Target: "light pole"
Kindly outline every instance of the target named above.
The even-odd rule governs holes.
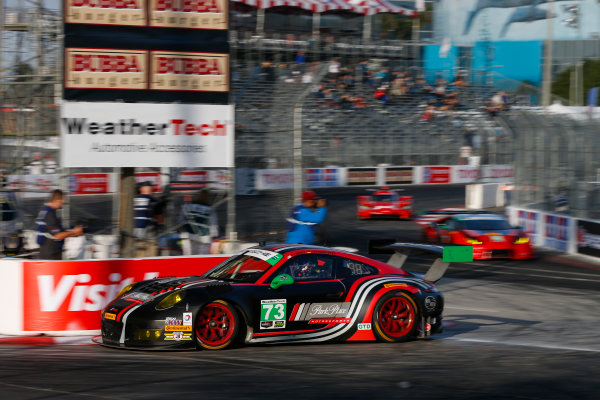
[[[542,106],[547,108],[550,104],[551,98],[552,70],[553,44],[553,18],[554,0],[549,0],[547,5],[546,20],[547,27],[546,38],[544,46],[543,68],[542,85]]]

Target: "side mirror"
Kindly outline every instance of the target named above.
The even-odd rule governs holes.
[[[294,279],[290,275],[286,274],[280,274],[273,279],[270,285],[271,288],[275,290],[279,289],[282,286],[286,285],[290,285],[294,283]]]

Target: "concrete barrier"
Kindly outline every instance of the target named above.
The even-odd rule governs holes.
[[[29,335],[43,333],[49,335],[92,335],[100,333],[100,312],[117,294],[125,286],[136,281],[164,276],[181,276],[200,275],[230,256],[228,255],[211,255],[205,256],[170,257],[131,259],[115,259],[68,261],[34,261],[11,259],[0,259],[0,266],[3,288],[0,292],[0,303],[4,306],[0,320],[0,335]]]

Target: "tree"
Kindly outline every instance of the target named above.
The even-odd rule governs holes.
[[[583,93],[586,94],[592,87],[600,87],[600,60],[583,60]],[[552,84],[552,94],[567,99],[569,98],[571,81],[571,75],[576,67],[577,66],[573,65],[558,74]]]

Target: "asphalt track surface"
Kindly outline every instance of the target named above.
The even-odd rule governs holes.
[[[538,259],[531,261],[481,261],[451,265],[446,275],[438,284],[446,299],[444,332],[429,339],[397,344],[371,343],[338,343],[315,345],[248,346],[224,351],[175,352],[171,351],[131,351],[105,348],[90,341],[56,344],[38,341],[36,346],[18,342],[0,344],[0,395],[2,399],[163,399],[170,398],[235,399],[365,399],[600,399],[600,310],[600,263],[590,258],[567,256],[552,251],[541,251]],[[419,228],[411,221],[356,221],[353,201],[362,188],[322,191],[334,206],[330,210],[325,234],[332,245],[363,247],[366,238],[386,237],[418,239]],[[441,186],[411,189],[416,198],[416,209],[423,210],[464,204],[464,186]],[[417,259],[411,269],[422,272],[427,266]]]

